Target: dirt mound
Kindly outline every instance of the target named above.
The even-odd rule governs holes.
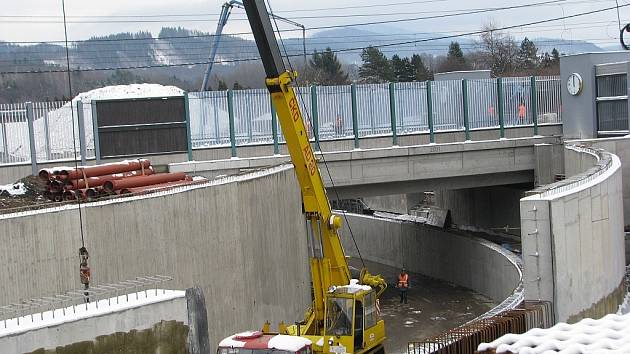
[[[17,211],[23,208],[52,203],[44,197],[43,193],[46,189],[45,182],[34,176],[29,176],[21,179],[12,185],[0,186],[0,212],[6,212]]]

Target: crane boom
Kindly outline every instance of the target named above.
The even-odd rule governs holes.
[[[369,274],[366,269],[362,270],[360,279],[352,281],[350,271],[338,233],[342,219],[333,213],[311,144],[294,89],[295,73],[287,71],[263,0],[244,0],[243,4],[260,54],[266,75],[266,84],[276,110],[301,190],[304,212],[308,227],[311,274],[313,289],[313,307],[306,312],[304,320],[288,327],[280,325],[279,333],[305,337],[314,343],[314,352],[365,353],[382,352],[385,338],[384,322],[378,318],[378,298],[387,286],[382,277]],[[269,326],[265,326],[262,332],[269,333]]]

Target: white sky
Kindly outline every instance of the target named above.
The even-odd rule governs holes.
[[[177,26],[214,32],[223,0],[188,0],[184,1],[162,0],[114,0],[100,1],[66,0],[66,8],[69,21],[85,21],[98,23],[69,23],[69,40],[86,39],[93,35],[103,35],[117,32],[147,30],[156,34],[162,26]],[[389,0],[320,0],[316,1],[272,0],[273,10],[283,16],[305,24],[307,28],[325,25],[334,25],[444,14],[449,11],[466,10],[475,8],[498,7],[541,2],[544,0]],[[391,25],[413,32],[464,32],[478,30],[483,24],[493,21],[500,27],[557,17],[614,6],[615,0],[566,0],[558,4],[446,18],[395,23]],[[61,0],[0,0],[2,11],[0,15],[0,40],[11,41],[46,41],[63,40],[63,28],[61,13]],[[602,13],[538,25],[525,29],[511,31],[517,39],[526,35],[531,38],[546,37],[569,39],[584,39],[600,45],[609,46],[617,43],[617,16],[615,10]],[[243,20],[244,10],[235,9],[230,22],[225,29],[224,33],[245,32],[249,30],[247,22]],[[621,18],[630,21],[630,6],[621,9]],[[296,18],[306,16],[349,16],[354,17],[320,18]],[[359,3],[367,7],[361,8],[325,10],[321,8],[357,7]],[[186,17],[146,17],[156,15],[190,15]],[[101,21],[116,21],[120,20],[131,21],[126,23],[106,23]],[[630,0],[619,0],[620,5],[630,5]],[[125,18],[104,16],[139,16]],[[158,20],[163,22],[138,22]],[[32,17],[28,16],[54,16],[50,17]]]

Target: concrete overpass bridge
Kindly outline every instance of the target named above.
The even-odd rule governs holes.
[[[369,147],[360,149],[344,149],[344,141],[327,142],[321,146],[320,159],[320,170],[327,186],[334,184],[341,198],[348,198],[415,193],[424,191],[447,190],[517,184],[532,184],[551,171],[550,166],[540,167],[540,163],[551,162],[548,155],[554,153],[553,145],[561,144],[561,125],[556,125],[540,126],[540,136],[531,136],[531,132],[521,128],[510,131],[510,138],[498,139],[498,132],[491,129],[478,132],[477,138],[485,140],[458,141],[456,136],[447,133],[438,137],[439,144],[414,144],[423,140],[422,136],[399,137],[399,146],[391,146],[391,139],[378,138],[362,139],[362,145]],[[173,172],[185,172],[212,177],[224,174],[231,174],[286,163],[290,158],[286,155],[257,156],[259,151],[252,151],[253,157],[170,163],[169,170]],[[544,150],[535,147],[544,143]]]

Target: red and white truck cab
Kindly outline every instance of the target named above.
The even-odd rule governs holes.
[[[312,354],[312,343],[309,339],[297,336],[274,334],[264,334],[259,331],[249,331],[236,334],[226,338],[221,341],[217,350],[217,354],[265,354],[269,353],[280,354]]]

